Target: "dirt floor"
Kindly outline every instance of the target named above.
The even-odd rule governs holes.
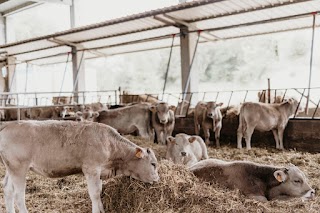
[[[152,147],[156,154],[160,163],[159,173],[161,178],[160,182],[152,185],[143,183],[126,177],[120,177],[114,178],[104,181],[102,198],[107,212],[206,212],[272,212],[282,213],[286,212],[303,213],[309,212],[316,213],[320,212],[320,199],[318,195],[314,201],[303,202],[299,199],[295,199],[288,201],[272,201],[263,203],[246,198],[236,190],[231,190],[220,187],[216,185],[210,185],[201,182],[183,166],[175,165],[168,161],[164,160],[166,150],[165,146],[158,145],[132,136],[127,136],[130,140],[144,147]],[[30,172],[27,178],[26,201],[29,212],[59,212],[68,213],[91,212],[91,203],[88,195],[85,181],[83,175],[75,175],[57,179],[52,179],[41,177]],[[248,160],[260,163],[278,165],[278,166],[285,165],[292,163],[300,167],[306,174],[309,178],[311,184],[318,192],[320,185],[320,154],[312,154],[292,151],[280,151],[273,149],[254,148],[249,151],[236,149],[228,147],[222,147],[221,149],[209,148],[209,157],[227,160]],[[4,200],[2,187],[0,187],[0,212],[5,212]],[[4,173],[4,168],[0,163],[0,178],[3,179]]]

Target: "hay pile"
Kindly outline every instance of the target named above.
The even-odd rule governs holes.
[[[102,199],[107,212],[225,212],[275,212],[279,213],[288,212],[310,212],[314,213],[319,212],[320,206],[320,198],[318,197],[313,201],[307,202],[303,202],[299,199],[294,199],[289,201],[275,201],[263,203],[248,199],[236,190],[231,190],[220,187],[216,185],[209,185],[200,181],[183,166],[175,165],[164,159],[166,148],[132,136],[127,137],[139,145],[151,147],[155,152],[159,160],[159,172],[161,181],[152,185],[143,183],[127,177],[118,177],[104,181],[103,188]],[[91,203],[87,193],[86,184],[83,175],[76,175],[67,177],[60,179],[50,179],[29,173],[28,178],[26,199],[27,207],[30,212],[91,212]],[[318,190],[320,186],[320,172],[319,168],[320,158],[320,154],[313,154],[290,151],[281,152],[274,149],[261,149],[255,148],[249,151],[234,149],[224,147],[220,149],[209,148],[209,156],[215,158],[227,160],[249,160],[266,164],[285,165],[289,163],[293,163],[297,165],[306,173],[310,180],[311,185]],[[0,186],[0,212],[5,212],[4,205],[3,190]],[[4,167],[0,163],[0,175],[3,179],[4,171]]]

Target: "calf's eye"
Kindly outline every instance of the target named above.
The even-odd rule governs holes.
[[[151,163],[151,165],[155,168],[156,168],[156,164],[155,163]]]
[[[294,180],[295,183],[301,183],[301,180]]]

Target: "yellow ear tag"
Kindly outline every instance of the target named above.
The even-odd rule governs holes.
[[[137,148],[135,156],[138,158],[142,158],[143,157],[143,153],[142,150],[138,149]]]
[[[282,178],[280,174],[278,174],[276,178],[279,182],[283,182]]]

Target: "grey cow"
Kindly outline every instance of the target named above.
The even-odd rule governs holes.
[[[216,159],[209,159],[198,162],[189,169],[201,180],[212,183],[217,183],[223,186],[233,189],[238,189],[245,195],[258,201],[279,200],[286,200],[292,198],[299,197],[305,200],[314,199],[315,195],[315,190],[311,188],[305,175],[299,168],[293,165],[290,165],[286,167],[278,167],[266,165],[245,161],[238,161],[228,162]]]

